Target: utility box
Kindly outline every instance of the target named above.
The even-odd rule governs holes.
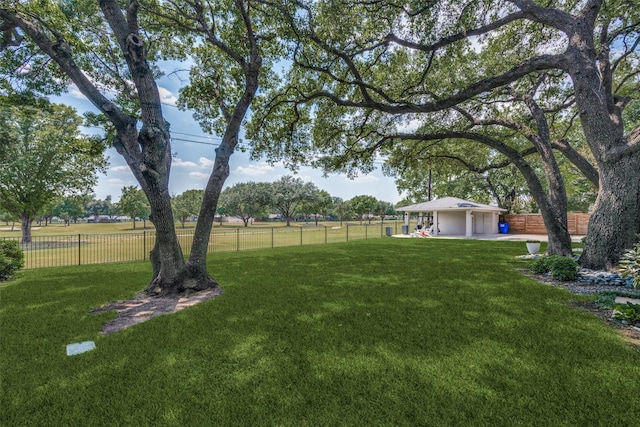
[[[392,227],[386,227],[386,236],[392,236]]]

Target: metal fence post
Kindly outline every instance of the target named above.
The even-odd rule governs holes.
[[[273,250],[274,246],[274,228],[276,227],[272,227],[271,230],[271,247]]]
[[[78,265],[81,265],[81,234],[78,234]]]
[[[300,230],[300,246],[304,245],[303,244],[303,234],[302,236],[303,231],[303,227],[301,225]]]
[[[324,228],[325,226],[325,244],[329,243],[328,242],[328,228],[325,224]]]
[[[143,260],[146,260],[146,230],[143,230]]]
[[[349,239],[349,230],[348,221],[346,224],[346,240],[348,243]]]
[[[239,228],[236,228],[236,251],[240,251],[240,237]]]

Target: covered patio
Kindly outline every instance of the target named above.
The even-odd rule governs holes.
[[[489,234],[498,234],[499,230],[498,223],[500,214],[507,210],[501,208],[453,197],[445,197],[443,198],[398,208],[395,210],[404,212],[404,222],[407,233],[411,214],[418,214],[418,228],[430,229],[430,234],[434,236],[451,236],[478,237]]]

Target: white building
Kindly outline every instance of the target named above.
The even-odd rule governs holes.
[[[423,227],[430,227],[433,223],[432,235],[473,237],[474,235],[493,234],[498,234],[499,230],[498,223],[500,214],[507,210],[501,208],[452,197],[438,199],[398,208],[395,210],[404,212],[405,224],[408,228],[410,215],[414,213],[418,215],[418,223]],[[427,224],[428,214],[431,214],[431,224]]]

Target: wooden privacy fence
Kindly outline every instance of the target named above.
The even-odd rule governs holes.
[[[505,214],[504,219],[509,225],[509,233],[536,234],[547,234],[546,228],[543,221],[541,214]],[[590,214],[586,213],[578,213],[570,212],[568,215],[568,226],[569,234],[574,235],[586,235]]]

